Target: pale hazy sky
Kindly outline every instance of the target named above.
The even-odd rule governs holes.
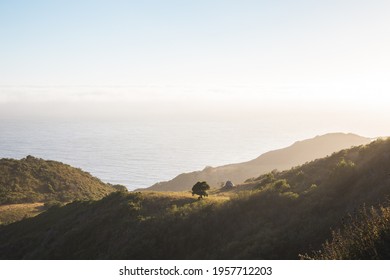
[[[14,116],[53,115],[91,111],[113,113],[145,112],[146,108],[158,115],[159,110],[180,116],[192,111],[197,114],[203,110],[220,116],[226,114],[256,116],[257,112],[277,114],[281,111],[296,115],[316,116],[317,120],[329,118],[348,118],[351,130],[359,127],[359,123],[367,121],[362,132],[390,134],[390,118],[388,113],[390,90],[390,1],[386,0],[349,0],[303,1],[272,0],[266,1],[230,0],[124,1],[116,0],[38,1],[0,0],[0,117]]]

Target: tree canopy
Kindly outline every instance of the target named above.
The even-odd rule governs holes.
[[[210,187],[207,183],[208,182],[202,181],[204,182],[197,182],[192,188],[192,195],[199,195],[199,199],[203,198],[208,196],[207,191],[208,189],[209,191]]]

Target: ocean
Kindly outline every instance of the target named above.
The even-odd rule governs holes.
[[[239,121],[99,121],[63,121],[47,120],[43,121],[23,120],[0,120],[0,158],[12,158],[19,159],[30,155],[44,159],[60,161],[82,169],[106,182],[125,185],[129,190],[148,187],[159,181],[165,181],[173,178],[180,173],[201,170],[207,166],[216,166],[250,160],[267,151],[285,147],[298,140],[315,136],[291,127],[287,129],[278,129],[270,125],[264,120],[257,120],[249,122]]]

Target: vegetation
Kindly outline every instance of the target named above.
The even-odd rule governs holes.
[[[236,184],[243,183],[246,179],[254,177],[274,169],[285,170],[312,160],[324,157],[340,150],[369,143],[371,139],[352,134],[332,133],[301,141],[299,141],[286,148],[268,152],[261,155],[256,159],[246,162],[216,167],[211,167],[207,166],[204,170],[181,174],[169,181],[157,183],[147,189],[154,191],[190,191],[193,185],[199,181],[207,181],[211,187],[216,187],[221,186],[222,182],[230,180]]]
[[[113,185],[109,184],[107,184],[116,190],[117,191],[123,192],[127,192],[128,190],[125,186],[118,184]]]
[[[367,145],[341,151],[330,156],[281,172],[274,171],[251,180],[228,191],[210,191],[209,200],[199,200],[192,197],[190,192],[184,193],[118,192],[96,201],[77,201],[60,207],[54,206],[38,216],[0,227],[0,258],[5,259],[298,259],[302,254],[306,258],[387,258],[390,250],[389,235],[389,210],[384,206],[390,193],[390,140],[379,140]]]
[[[327,241],[322,245],[322,249],[312,253],[312,257],[306,254],[301,257],[304,259],[321,259],[325,260],[334,259],[371,259],[386,260],[390,258],[390,207],[385,207],[381,206],[377,209],[373,207],[369,209],[364,207],[356,217],[349,217],[349,221],[346,222],[341,230],[336,230],[332,232],[332,237],[331,241]]]
[[[207,197],[208,195],[207,191],[211,188],[210,187],[207,183],[208,182],[202,181],[204,182],[198,182],[193,186],[192,191],[192,195],[199,195],[199,198],[197,199],[202,199],[203,197]]]
[[[119,187],[106,184],[88,173],[81,170],[59,162],[42,160],[28,155],[26,158],[20,160],[8,159],[0,159],[0,205],[24,203],[31,203],[55,201],[64,203],[76,200],[83,200],[100,199],[112,192],[117,191]]]
[[[16,204],[4,205],[0,205],[0,225],[4,225],[18,221],[27,218],[35,216],[41,213],[45,210],[43,203],[29,203],[25,204]]]

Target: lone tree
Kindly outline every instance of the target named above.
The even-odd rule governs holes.
[[[192,195],[199,195],[198,199],[200,199],[208,196],[207,191],[208,189],[209,191],[210,187],[205,181],[201,182],[197,182],[193,187],[192,190]]]

